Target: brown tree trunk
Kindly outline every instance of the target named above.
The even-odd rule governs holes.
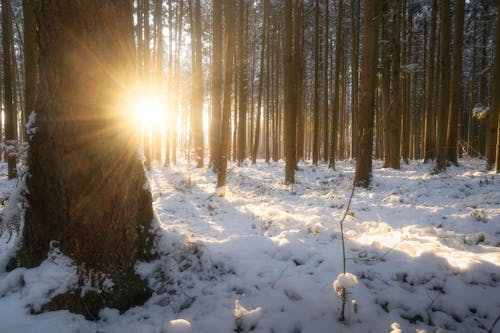
[[[194,91],[191,118],[193,134],[193,143],[195,152],[196,168],[202,168],[204,164],[204,153],[203,130],[203,82],[202,59],[202,33],[201,10],[200,0],[194,0],[193,27],[193,36],[192,43],[194,43],[194,49],[193,82],[193,87]]]
[[[486,155],[488,167],[492,168],[496,165],[496,172],[498,172],[498,152],[499,148],[497,144],[498,138],[497,138],[500,134],[498,130],[498,123],[500,110],[499,106],[500,76],[500,67],[499,63],[500,51],[500,25],[498,15],[497,16],[497,26],[495,44],[495,63],[493,68],[490,109],[489,118],[489,123],[487,126],[487,132]],[[500,1],[497,1],[499,7],[500,9]]]
[[[439,92],[440,100],[437,117],[436,156],[436,166],[435,171],[440,172],[446,170],[446,137],[448,125],[448,117],[450,97],[450,14],[450,0],[441,0],[440,5],[440,45],[439,62],[440,74],[439,72],[440,82]]]
[[[296,46],[294,35],[294,24],[297,24],[297,18],[293,16],[298,13],[293,11],[292,0],[284,0],[284,22],[283,45],[284,87],[284,118],[284,138],[285,160],[285,183],[292,184],[295,182],[294,174],[295,176],[296,156],[296,132],[297,90],[296,73],[297,67]]]
[[[465,4],[465,0],[457,0],[456,9],[453,55],[453,59],[451,79],[451,96],[449,108],[449,121],[447,131],[447,160],[456,165],[458,164],[457,155],[458,127],[459,116],[462,112],[463,89],[462,84],[462,72],[463,50],[464,18]]]
[[[247,137],[246,129],[247,125],[246,121],[247,115],[248,85],[248,68],[247,61],[248,63],[247,50],[247,36],[248,38],[247,30],[248,4],[246,0],[239,0],[239,10],[238,51],[238,65],[239,87],[239,111],[238,120],[239,118],[238,127],[238,145],[237,160],[239,164],[243,163],[246,157],[246,135]]]
[[[213,0],[212,21],[212,32],[213,36],[212,55],[211,91],[212,95],[211,99],[212,105],[212,115],[210,131],[211,165],[214,170],[218,170],[218,164],[219,156],[218,151],[220,147],[220,135],[222,99],[222,85],[223,81],[222,72],[223,35],[222,0]]]
[[[329,127],[330,123],[329,120],[330,116],[329,101],[329,77],[328,73],[329,63],[329,53],[330,45],[329,34],[330,25],[329,4],[329,0],[324,0],[324,24],[323,36],[320,35],[318,38],[323,39],[323,54],[320,54],[319,62],[322,63],[323,68],[320,74],[321,80],[318,84],[323,90],[322,95],[319,97],[323,104],[322,120],[323,132],[323,160],[327,162],[329,159]]]
[[[363,45],[361,59],[361,67],[360,80],[361,84],[360,91],[360,111],[358,115],[358,157],[356,162],[355,181],[356,186],[368,187],[370,184],[370,180],[372,169],[373,124],[375,108],[374,101],[375,94],[376,72],[377,39],[378,37],[378,14],[377,1],[364,1],[363,6]]]
[[[400,1],[396,1],[394,10],[393,19],[392,44],[392,79],[391,83],[392,87],[390,109],[390,161],[389,166],[394,169],[400,169],[400,157],[401,127],[400,82],[400,65],[401,61],[400,54],[400,39],[401,5]]]
[[[4,115],[5,137],[5,143],[7,146],[15,144],[16,136],[15,134],[17,126],[16,121],[16,112],[14,100],[14,92],[15,86],[12,84],[14,75],[13,70],[13,64],[14,60],[12,56],[13,41],[12,30],[12,15],[11,0],[1,0],[2,8],[2,33],[3,55],[3,83],[4,89],[3,93],[4,101]],[[17,177],[16,162],[15,155],[7,154],[8,172],[8,178],[11,179]]]
[[[496,29],[495,48],[495,58],[493,67],[492,84],[492,97],[490,109],[492,113],[496,113],[497,117],[497,138],[496,147],[495,170],[496,173],[500,173],[500,112],[500,97],[498,93],[500,90],[500,19],[497,15]]]
[[[340,77],[342,69],[341,68],[341,60],[343,48],[343,33],[342,35],[343,27],[343,0],[339,0],[337,11],[336,35],[335,58],[334,88],[331,110],[332,110],[331,117],[330,143],[329,158],[329,168],[335,169],[335,161],[337,158],[337,149],[339,129],[338,125],[340,112]]]
[[[358,141],[357,132],[357,123],[358,109],[359,81],[358,77],[359,63],[359,38],[360,0],[351,0],[351,15],[352,47],[352,81],[351,104],[351,137],[352,141],[351,148],[351,158],[357,158],[357,139]]]
[[[117,307],[122,310],[144,301],[148,296],[143,287],[134,286],[134,263],[144,254],[148,230],[153,216],[150,192],[144,189],[145,173],[137,155],[133,134],[133,127],[123,115],[122,108],[134,86],[135,69],[131,2],[114,0],[106,1],[90,0],[83,2],[43,0],[39,11],[40,73],[39,95],[37,103],[36,134],[30,138],[29,166],[31,175],[27,180],[29,206],[26,211],[23,252],[27,266],[39,265],[46,257],[50,247],[56,247],[76,261],[82,274],[87,274],[93,279],[92,271],[104,273],[115,282],[111,295],[105,291],[100,294],[98,307],[107,306]],[[81,298],[79,292],[67,297]]]
[[[225,10],[224,14],[225,18],[225,43],[224,76],[224,92],[222,113],[220,147],[219,154],[217,186],[219,196],[225,196],[225,191],[227,172],[227,163],[229,151],[230,135],[231,98],[233,72],[234,42],[234,18],[235,12],[233,0],[225,0]]]
[[[319,108],[320,101],[319,88],[320,82],[319,78],[320,56],[320,0],[315,0],[315,23],[314,46],[314,69],[313,92],[313,146],[312,161],[313,165],[317,165],[319,160],[320,140],[320,112]]]
[[[424,136],[424,144],[423,146],[424,150],[423,152],[424,164],[434,159],[435,153],[435,103],[434,105],[435,97],[435,73],[436,45],[437,23],[437,13],[438,9],[437,4],[437,0],[432,0],[432,6],[431,23],[428,60],[426,74],[427,74],[425,91],[426,99],[425,103]]]

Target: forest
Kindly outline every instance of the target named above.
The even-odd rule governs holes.
[[[499,0],[0,0],[0,333],[91,332],[243,332],[310,333],[341,332],[500,332],[500,37]]]

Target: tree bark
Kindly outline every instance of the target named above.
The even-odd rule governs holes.
[[[451,80],[451,96],[449,108],[449,121],[447,131],[447,160],[456,165],[458,165],[457,155],[458,127],[459,116],[462,112],[463,98],[462,75],[463,49],[464,20],[465,0],[457,0],[456,11],[453,54],[453,58]]]
[[[373,131],[373,123],[375,111],[374,99],[375,95],[376,71],[377,42],[378,34],[378,1],[365,0],[363,4],[363,42],[360,79],[361,84],[360,91],[360,111],[358,115],[358,154],[354,181],[357,186],[369,187],[370,183],[370,179],[372,170]]]
[[[128,292],[130,299],[128,304],[111,299],[104,293],[102,306],[112,306],[124,309],[145,300],[144,290],[127,290],[134,275],[133,271],[136,260],[144,255],[149,226],[153,217],[151,195],[145,188],[146,177],[134,143],[133,128],[127,116],[122,111],[130,92],[134,90],[135,62],[131,1],[125,0],[70,2],[63,0],[43,0],[39,11],[40,73],[41,80],[38,87],[36,134],[30,138],[30,149],[28,159],[30,174],[27,180],[29,206],[26,211],[23,252],[27,266],[36,266],[46,258],[49,246],[58,246],[62,252],[74,259],[78,264],[82,273],[103,272],[115,281],[113,293],[123,292],[123,302]]]
[[[440,5],[440,54],[439,52],[440,83],[439,92],[440,100],[437,118],[436,164],[435,171],[440,172],[446,170],[446,148],[447,142],[446,138],[448,123],[448,117],[450,97],[450,14],[450,0],[441,0]]]
[[[222,72],[223,35],[222,0],[213,0],[212,22],[213,26],[212,64],[211,83],[212,101],[212,109],[210,143],[211,152],[210,157],[213,170],[218,170],[218,161],[219,155],[218,151],[220,147],[220,133],[222,106],[222,85],[223,81]]]

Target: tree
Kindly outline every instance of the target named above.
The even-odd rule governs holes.
[[[193,58],[192,85],[193,90],[191,116],[191,129],[193,137],[193,141],[195,152],[195,157],[197,165],[197,169],[203,167],[204,161],[203,126],[203,82],[202,59],[202,33],[201,10],[200,0],[194,0],[194,9],[191,5],[192,45]],[[192,1],[190,0],[190,5]]]
[[[341,109],[340,96],[340,86],[341,60],[343,48],[343,38],[342,34],[343,24],[343,0],[339,0],[338,5],[337,18],[336,35],[335,58],[334,90],[331,108],[332,109],[331,118],[332,118],[331,125],[330,136],[329,167],[335,169],[335,160],[337,157],[337,149],[339,126],[338,126]]]
[[[238,64],[239,88],[239,101],[238,144],[237,159],[239,164],[243,163],[246,156],[246,129],[248,87],[247,44],[246,40],[248,36],[247,31],[248,5],[246,0],[239,0],[239,19],[238,42],[239,59]]]
[[[450,0],[442,0],[440,3],[440,31],[439,74],[440,80],[439,93],[440,99],[437,117],[436,162],[435,172],[440,172],[446,170],[446,140],[450,95]]]
[[[315,0],[315,22],[314,45],[314,60],[313,101],[313,144],[312,161],[313,165],[317,165],[319,160],[320,140],[319,132],[320,130],[320,112],[319,108],[320,100],[320,41],[320,0]],[[325,119],[323,120],[326,122],[329,120]]]
[[[458,123],[459,116],[462,112],[462,98],[463,94],[462,79],[463,47],[465,0],[457,0],[454,37],[452,72],[451,77],[451,97],[449,105],[449,119],[447,131],[447,160],[456,165],[458,164],[457,157]]]
[[[27,266],[38,266],[46,257],[50,247],[57,247],[78,264],[82,275],[94,279],[104,274],[114,281],[113,291],[105,291],[98,297],[89,293],[80,301],[80,292],[64,295],[54,300],[56,308],[69,306],[70,310],[90,311],[95,317],[100,306],[116,307],[122,310],[146,300],[149,296],[146,286],[134,274],[134,265],[137,259],[144,255],[150,223],[153,217],[151,195],[145,188],[146,177],[134,143],[133,129],[123,108],[134,85],[135,69],[131,2],[127,0],[90,0],[83,2],[60,0],[42,0],[39,19],[40,71],[36,121],[37,133],[30,138],[28,190],[27,199],[29,204],[26,211],[23,246],[20,253]]]
[[[23,0],[24,44],[23,42],[24,50],[24,71],[25,75],[24,82],[24,97],[25,105],[24,107],[25,111],[28,115],[35,110],[36,96],[36,87],[38,80],[38,66],[37,62],[38,52],[36,37],[37,39],[35,11],[35,0]]]
[[[4,89],[3,93],[4,101],[4,111],[5,141],[6,145],[11,145],[14,143],[16,130],[16,110],[14,106],[14,92],[15,86],[13,83],[14,75],[13,68],[13,55],[12,51],[13,47],[12,26],[12,15],[11,0],[2,0],[2,36],[3,58],[3,82]],[[7,153],[8,171],[8,178],[11,179],[17,177],[16,163],[16,159],[14,155]]]
[[[400,169],[400,157],[401,127],[400,90],[400,67],[401,61],[400,52],[401,47],[400,39],[401,5],[400,1],[396,1],[395,4],[393,16],[392,35],[392,51],[391,58],[392,62],[391,95],[391,100],[389,113],[390,121],[390,131],[389,129],[390,147],[389,166],[394,169]]]
[[[296,80],[297,66],[297,37],[294,33],[294,24],[297,24],[298,20],[296,16],[300,14],[296,7],[293,11],[292,0],[284,0],[284,13],[283,17],[284,23],[283,43],[284,89],[284,115],[285,119],[284,130],[285,167],[285,183],[292,185],[295,181],[296,153],[296,134],[297,112],[297,84]]]
[[[495,48],[495,57],[493,70],[492,93],[492,99],[490,108],[492,113],[496,113],[498,118],[497,123],[497,138],[496,149],[495,172],[500,174],[500,117],[498,116],[500,112],[500,97],[498,93],[497,93],[500,89],[500,18],[497,17],[496,29]]]
[[[220,143],[217,184],[218,196],[225,196],[225,191],[227,172],[227,163],[229,151],[230,131],[231,101],[232,79],[233,75],[234,39],[234,22],[235,8],[233,0],[225,0],[225,9],[224,13],[225,19],[225,32],[224,85],[224,90],[221,122]]]
[[[378,32],[378,0],[365,0],[363,4],[363,25],[361,65],[360,82],[360,100],[358,118],[358,129],[357,133],[358,141],[356,168],[354,181],[357,186],[369,187],[370,181],[372,167],[373,131],[373,123],[375,111],[374,99],[375,95],[376,71],[377,42]]]
[[[431,28],[430,32],[429,51],[428,60],[427,62],[425,92],[426,99],[425,103],[424,134],[423,155],[425,163],[433,159],[435,155],[435,90],[436,92],[435,83],[436,44],[437,18],[437,13],[438,9],[437,4],[437,0],[432,0]]]
[[[212,71],[211,75],[212,111],[210,135],[210,147],[211,151],[210,158],[212,166],[215,170],[219,169],[217,165],[219,156],[218,151],[220,144],[219,140],[220,136],[221,113],[222,85],[223,81],[222,74],[223,33],[222,20],[222,0],[213,0],[212,23],[213,34],[212,57]]]

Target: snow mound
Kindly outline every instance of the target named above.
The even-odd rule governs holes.
[[[164,327],[162,332],[165,333],[190,333],[192,332],[191,327],[191,323],[188,321],[184,319],[176,319],[168,322]]]
[[[262,308],[258,307],[251,310],[247,310],[247,309],[240,305],[240,301],[236,298],[235,303],[234,313],[236,326],[235,332],[244,332],[253,330],[257,324],[262,315]]]
[[[402,333],[402,331],[399,324],[395,322],[391,324],[391,332],[389,333]]]
[[[355,287],[358,283],[358,280],[356,276],[350,273],[340,273],[337,277],[333,284],[333,287],[336,292],[340,294],[342,289]]]

